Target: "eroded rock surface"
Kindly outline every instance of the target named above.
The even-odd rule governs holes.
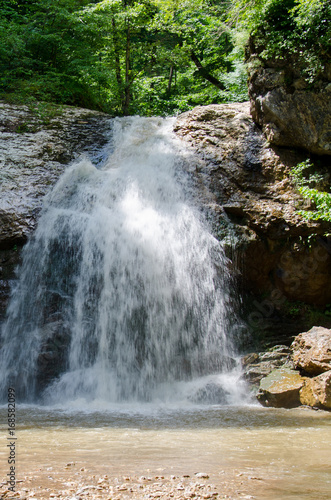
[[[268,141],[273,145],[302,148],[318,155],[331,155],[331,62],[326,62],[323,72],[319,72],[318,78],[312,84],[297,63],[297,60],[290,57],[267,60],[260,56],[264,48],[251,37],[247,49],[247,56],[249,79],[249,94],[251,102],[251,111],[254,121],[261,127]]]
[[[300,400],[301,404],[319,408],[331,410],[331,370],[330,370],[315,377],[306,379],[304,384],[300,391]]]
[[[251,321],[272,314],[286,298],[302,301],[320,306],[331,302],[331,239],[323,235],[331,230],[331,224],[319,221],[305,221],[296,210],[302,201],[291,178],[290,169],[305,157],[301,153],[291,149],[269,147],[262,132],[254,123],[250,115],[249,103],[237,103],[220,105],[200,106],[179,116],[175,126],[176,133],[190,144],[201,160],[196,165],[196,175],[200,184],[202,201],[215,216],[215,233],[221,238],[229,232],[229,220],[236,234],[238,251],[246,289],[251,290],[255,293],[269,293],[271,299],[256,310],[256,316]],[[316,235],[309,248],[302,241],[312,234]]]
[[[20,260],[20,248],[35,228],[42,205],[43,198],[57,180],[69,163],[81,154],[88,154],[97,162],[103,146],[109,139],[111,122],[108,116],[102,113],[79,108],[67,107],[48,108],[41,105],[33,109],[26,106],[15,106],[0,102],[0,323],[3,318],[8,301],[11,286],[15,277],[14,271]]]
[[[258,353],[252,353],[248,354],[242,358],[242,367],[244,371],[244,379],[251,384],[258,385],[263,378],[267,376],[276,369],[285,368],[293,369],[293,363],[291,359],[291,350],[288,346],[282,345],[278,345],[267,351]]]
[[[313,153],[321,155],[331,155],[331,84],[324,91],[316,92],[295,89],[293,93],[286,92],[286,87],[281,85],[270,89],[262,85],[272,74],[275,78],[275,83],[280,82],[285,71],[268,68],[260,68],[251,74],[250,83],[250,95],[252,100],[251,112],[254,119],[262,128],[267,140],[273,145],[303,148]]]
[[[40,117],[37,111],[32,111],[26,106],[16,106],[0,103],[0,249],[10,248],[15,244],[20,244],[26,241],[27,237],[35,227],[36,222],[41,206],[43,197],[60,176],[69,162],[75,157],[84,152],[95,154],[106,141],[109,125],[109,119],[107,115],[98,112],[77,108],[67,107],[59,108],[58,113],[48,118]]]
[[[331,370],[331,330],[323,327],[314,327],[307,332],[302,333],[297,336],[292,344],[293,356],[293,361],[296,368],[301,370],[310,376],[316,376],[327,371]]]

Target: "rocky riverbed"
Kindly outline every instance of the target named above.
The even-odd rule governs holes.
[[[100,476],[94,474],[87,468],[81,468],[71,476],[65,471],[77,469],[74,463],[68,463],[64,468],[48,471],[48,477],[53,476],[51,483],[41,479],[43,468],[31,476],[27,476],[19,483],[15,494],[8,489],[7,485],[2,483],[0,490],[3,498],[18,498],[22,500],[30,498],[40,499],[79,500],[86,498],[94,500],[101,499],[115,500],[126,499],[159,499],[157,498],[180,500],[194,499],[198,500],[213,499],[229,499],[238,494],[241,499],[253,499],[253,496],[240,491],[240,486],[244,481],[234,478],[227,478],[222,487],[215,485],[207,473],[201,473],[178,475],[171,475],[123,476],[111,477],[107,474]]]

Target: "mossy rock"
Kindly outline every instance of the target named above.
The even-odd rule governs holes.
[[[304,384],[305,378],[300,375],[297,371],[285,368],[274,370],[266,377],[261,380],[259,391],[257,395],[257,400],[264,406],[281,408],[279,407],[288,408],[293,408],[301,405],[300,398],[300,390]]]

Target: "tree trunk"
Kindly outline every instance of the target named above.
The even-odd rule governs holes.
[[[121,104],[124,101],[123,86],[121,71],[120,60],[120,48],[119,44],[117,28],[116,24],[115,19],[116,18],[112,17],[112,26],[113,30],[112,35],[114,47],[115,70],[117,85],[118,83],[118,88],[120,100]]]
[[[125,83],[124,94],[123,109],[123,113],[125,116],[128,115],[129,108],[131,95],[130,90],[131,90],[130,71],[130,36],[130,25],[128,21],[127,28],[126,45],[125,68]]]
[[[202,65],[200,61],[194,52],[195,51],[191,51],[191,59],[194,63],[196,66],[198,70],[200,75],[214,85],[221,90],[225,90],[224,84],[221,82],[215,77],[208,72]]]
[[[114,16],[113,18],[112,16],[112,26],[113,30],[112,35],[114,46],[115,69],[117,83],[121,88],[122,82],[121,74],[120,59],[119,45],[118,38],[117,29]]]
[[[167,94],[169,94],[170,96],[171,90],[171,86],[174,73],[174,66],[172,62],[169,74],[167,90]]]

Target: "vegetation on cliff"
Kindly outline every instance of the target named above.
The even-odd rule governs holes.
[[[320,169],[316,170],[316,167],[308,159],[296,165],[292,170],[292,174],[298,188],[298,190],[305,200],[310,200],[316,210],[303,209],[298,212],[306,219],[311,220],[316,220],[331,221],[331,193],[327,191],[330,177],[329,172],[324,172],[324,176]]]
[[[326,0],[266,0],[105,0],[101,1],[79,0],[0,0],[0,97],[24,101],[33,99],[78,105],[120,114],[165,114],[183,111],[199,104],[241,101],[247,99],[246,75],[243,62],[245,44],[249,38],[258,48],[261,59],[290,60],[312,85],[330,65],[331,31],[331,4]]]
[[[250,42],[254,44],[261,60],[273,60],[274,64],[283,66],[284,62],[288,63],[304,77],[310,85],[315,84],[322,75],[327,72],[331,61],[331,3],[327,0],[238,0],[233,3],[230,14],[233,25],[239,30],[246,33],[245,43],[250,36]]]

